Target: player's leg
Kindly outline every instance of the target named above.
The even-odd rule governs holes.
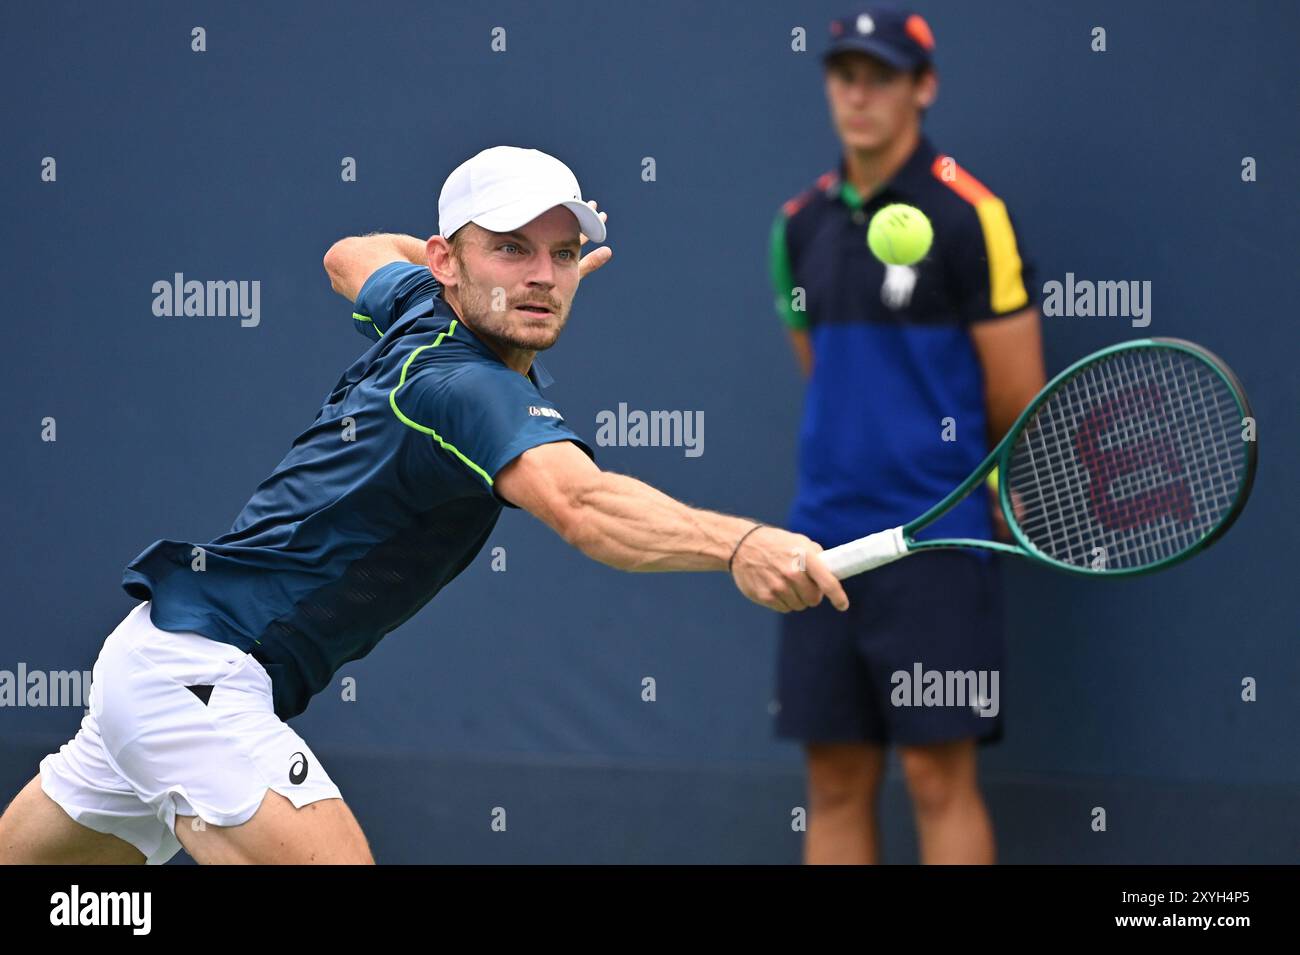
[[[105,689],[106,708],[136,709],[149,715],[143,719],[127,718],[127,728],[110,733],[109,750],[124,775],[165,826],[172,846],[184,846],[199,863],[371,863],[371,852],[357,822],[321,762],[301,736],[274,714],[271,679],[254,657],[200,636],[159,632],[135,650],[139,664],[129,698],[115,700],[114,688]]]
[[[208,825],[197,816],[177,815],[174,833],[189,854],[200,864],[373,864],[374,860],[362,830],[342,798],[321,799],[298,808],[288,799],[273,790],[267,790],[261,806],[247,823],[231,827]]]
[[[857,631],[863,624],[862,609],[870,606],[871,575],[863,575],[844,581],[852,606],[842,614],[825,602],[806,611],[782,615],[777,680],[775,735],[803,742],[807,767],[807,828],[802,856],[806,863],[870,863],[878,860],[876,802],[884,767],[881,718],[871,698],[871,685],[857,650]]]
[[[102,738],[101,754],[148,814],[150,845],[138,842],[151,862],[164,862],[185,844],[199,862],[370,862],[369,848],[338,789],[306,742],[274,713],[272,682],[259,661],[237,648],[195,634],[164,631],[153,625],[145,608],[111,636],[96,665],[91,712]]]
[[[803,861],[807,864],[876,864],[879,859],[879,839],[876,805],[885,765],[885,750],[882,746],[866,743],[829,743],[807,745],[808,828],[804,842]]]
[[[992,824],[978,785],[975,740],[969,739],[929,745],[900,747],[900,757],[915,815],[922,862],[926,864],[992,864],[995,860],[995,848]]]
[[[42,790],[41,777],[38,773],[19,793],[0,816],[0,864],[60,865],[65,864],[144,864],[145,854],[128,842],[113,835],[96,831],[74,821],[69,814]]]
[[[155,814],[121,774],[106,749],[101,731],[102,688],[116,678],[129,634],[141,625],[142,605],[137,605],[106,639],[94,665],[87,710],[74,737],[41,760],[38,773],[18,795],[0,819],[0,861],[22,863],[122,864],[165,861],[165,830]]]

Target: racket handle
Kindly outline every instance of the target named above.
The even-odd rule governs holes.
[[[837,578],[843,579],[870,570],[905,556],[909,550],[901,526],[866,536],[822,552],[820,556]]]

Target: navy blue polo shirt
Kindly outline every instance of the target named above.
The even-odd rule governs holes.
[[[1021,257],[1011,220],[1003,201],[923,138],[903,167],[873,195],[863,198],[844,177],[844,163],[782,206],[772,229],[770,265],[778,312],[789,328],[808,331],[813,355],[799,438],[798,487],[788,526],[828,547],[911,520],[939,501],[971,473],[988,451],[983,372],[969,331],[973,325],[1021,311],[1035,302],[1028,267]],[[895,201],[913,205],[929,216],[935,233],[931,252],[914,267],[886,266],[871,254],[864,237],[872,214]],[[977,492],[921,535],[988,538],[992,533],[988,496]]]
[[[275,712],[284,720],[299,714],[344,663],[367,655],[382,638],[422,608],[480,552],[507,501],[494,494],[494,477],[527,448],[567,439],[595,456],[540,391],[551,379],[535,360],[527,378],[510,368],[451,311],[428,267],[394,262],[377,270],[360,289],[353,317],[356,328],[376,342],[342,375],[311,424],[247,503],[227,533],[207,543],[159,540],[127,565],[123,587],[134,598],[151,601],[151,622],[165,631],[193,631],[252,653],[272,676]]]

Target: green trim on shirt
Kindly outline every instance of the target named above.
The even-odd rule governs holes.
[[[808,328],[809,323],[806,311],[796,311],[792,305],[793,290],[795,286],[786,238],[785,230],[787,219],[784,212],[779,212],[773,224],[770,239],[769,266],[771,280],[775,295],[775,306],[778,314],[789,329],[800,330]]]
[[[840,191],[840,198],[853,209],[860,209],[865,203],[865,199],[853,184],[847,181],[842,181]]]
[[[415,348],[403,365],[398,384],[390,393],[390,406],[397,418],[404,424],[422,433],[429,435],[444,449],[452,453],[477,474],[491,487],[494,483],[492,477],[481,467],[464,455],[459,449],[448,443],[433,429],[416,422],[405,415],[398,407],[396,401],[396,393],[406,381],[409,366],[420,352],[426,349],[437,347],[445,337],[453,336],[459,321],[453,320],[446,331],[439,333],[433,343]]]

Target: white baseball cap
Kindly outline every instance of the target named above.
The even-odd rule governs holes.
[[[446,239],[470,220],[490,232],[513,232],[557,205],[567,207],[577,218],[581,232],[593,242],[603,242],[607,236],[605,226],[595,211],[582,200],[580,187],[573,173],[563,162],[539,150],[508,146],[495,146],[482,151],[460,165],[446,179],[439,196],[439,234]]]

